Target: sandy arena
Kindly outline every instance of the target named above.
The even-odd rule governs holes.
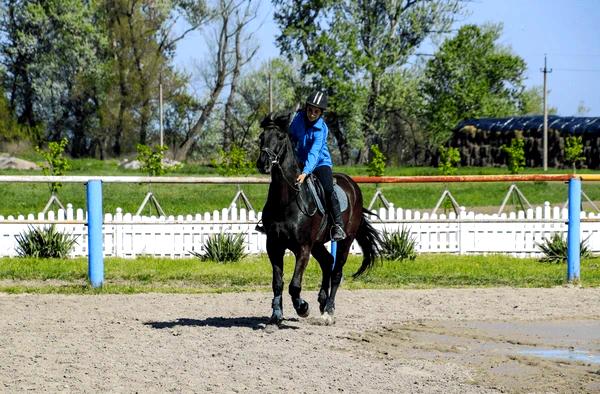
[[[285,297],[284,310],[286,319],[282,328],[275,330],[264,329],[270,310],[271,293],[255,293],[195,295],[167,295],[161,294],[84,296],[0,294],[0,392],[200,392],[257,392],[446,393],[526,392],[587,393],[600,392],[600,288],[561,287],[550,289],[515,289],[511,288],[356,291],[340,291],[337,300],[336,322],[334,326],[319,325],[316,292],[303,292],[311,306],[312,316],[306,319],[296,318],[289,297]]]

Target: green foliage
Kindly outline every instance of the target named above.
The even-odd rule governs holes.
[[[202,252],[193,252],[191,253],[204,261],[229,262],[236,262],[245,257],[244,248],[244,234],[229,234],[221,233],[210,237],[205,244],[201,247]]]
[[[216,167],[218,174],[225,176],[246,175],[254,172],[254,165],[251,161],[247,159],[247,152],[241,147],[233,145],[229,151],[227,152],[222,149],[219,149],[219,160],[213,160],[212,164]]]
[[[46,258],[55,258],[66,259],[76,242],[76,237],[64,232],[62,233],[57,231],[54,225],[49,226],[51,227],[43,228],[30,226],[29,231],[16,235],[17,245],[16,252],[21,257]]]
[[[103,155],[115,156],[135,151],[135,142],[146,143],[157,123],[152,121],[158,82],[162,81],[164,96],[171,98],[183,90],[188,77],[177,71],[172,61],[176,42],[205,22],[209,12],[205,1],[176,0],[147,2],[117,1],[113,2],[70,0],[26,0],[3,2],[0,10],[3,38],[0,42],[0,53],[4,54],[2,63],[8,71],[3,79],[4,86],[11,87],[10,100],[18,110],[17,116],[20,122],[33,128],[38,125],[43,128],[43,137],[55,140],[67,134],[71,140],[70,149],[74,156],[95,155],[99,146]],[[184,19],[189,23],[189,30],[176,37],[170,34],[171,26]],[[179,129],[182,135],[188,131]]]
[[[554,233],[551,238],[543,240],[545,241],[537,244],[544,256],[540,260],[541,262],[554,263],[562,263],[567,261],[568,251],[568,243],[559,233]],[[580,242],[580,258],[589,258],[593,256],[587,245],[586,239]]]
[[[276,37],[283,56],[304,60],[301,69],[305,79],[329,92],[332,97],[329,113],[335,113],[335,119],[339,125],[336,136],[343,163],[347,163],[351,148],[363,148],[385,132],[388,114],[385,104],[393,100],[383,96],[391,91],[382,89],[381,82],[387,75],[394,73],[407,63],[414,50],[438,32],[445,31],[451,25],[454,14],[462,8],[462,2],[458,0],[427,2],[407,2],[371,1],[367,6],[361,2],[351,1],[327,1],[311,0],[307,1],[279,0],[274,2],[274,18],[282,34]]]
[[[64,138],[59,142],[49,142],[47,151],[36,147],[36,151],[47,161],[42,165],[44,175],[59,176],[64,176],[71,167],[70,163],[64,155],[66,146],[68,145],[68,140]],[[51,183],[49,186],[52,194],[55,194],[63,185],[59,183]]]
[[[106,42],[101,35],[102,25],[98,20],[99,3],[68,0],[28,0],[17,2],[3,2],[4,13],[3,26],[7,39],[0,42],[0,52],[8,55],[3,58],[3,63],[10,72],[6,74],[5,86],[12,86],[11,100],[19,111],[18,115],[20,122],[31,126],[35,132],[35,126],[44,127],[44,137],[52,136],[53,141],[70,132],[70,136],[74,136],[71,147],[78,145],[82,134],[91,130],[98,120],[95,111],[95,101],[102,98],[94,94],[89,95],[84,82],[89,78],[94,79],[103,63],[98,57],[104,51]]]
[[[542,86],[534,86],[526,89],[522,92],[521,97],[522,104],[519,113],[523,115],[543,115],[544,111],[543,106],[543,90]],[[552,115],[556,115],[558,111],[556,107],[548,107],[548,114]]]
[[[5,142],[10,142],[29,139],[33,136],[28,126],[20,125],[15,118],[15,114],[11,112],[8,102],[1,87],[0,88],[0,143]],[[1,74],[0,78],[2,78]]]
[[[456,175],[457,167],[460,162],[460,153],[458,148],[439,146],[439,155],[438,169],[441,174],[446,176],[451,175]]]
[[[137,155],[137,159],[141,164],[141,169],[146,172],[151,176],[158,176],[166,174],[166,169],[163,163],[164,156],[164,152],[168,150],[168,147],[156,145],[152,148],[146,145],[138,144],[137,147],[138,154]]]
[[[569,136],[565,138],[565,147],[564,152],[565,160],[567,163],[572,165],[574,172],[578,163],[586,158],[583,154],[583,145],[581,136]]]
[[[523,90],[523,77],[526,70],[525,60],[496,43],[501,35],[501,27],[492,25],[483,26],[465,25],[460,28],[456,35],[443,42],[439,50],[427,63],[421,91],[426,101],[425,116],[428,122],[428,143],[434,148],[446,142],[455,126],[463,119],[482,117],[500,117],[516,114],[523,105],[520,94]]]
[[[383,176],[385,171],[385,167],[386,163],[385,162],[386,158],[380,150],[378,144],[373,144],[370,149],[373,154],[371,160],[368,164],[367,171],[370,176]]]
[[[507,165],[509,170],[511,174],[517,174],[523,171],[525,164],[524,139],[520,137],[511,139],[511,146],[502,145],[502,149],[507,155]]]
[[[397,231],[389,232],[384,229],[382,236],[381,251],[381,255],[384,259],[392,261],[415,260],[416,256],[415,246],[416,248],[416,239],[411,235],[410,230],[403,227],[401,231]]]

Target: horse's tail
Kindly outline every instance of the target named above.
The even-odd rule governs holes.
[[[373,267],[380,252],[381,238],[379,233],[372,225],[367,218],[367,214],[371,214],[371,212],[363,208],[361,223],[357,231],[356,240],[361,248],[363,253],[363,260],[361,265],[357,272],[353,274],[353,279],[358,277]]]

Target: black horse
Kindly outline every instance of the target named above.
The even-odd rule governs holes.
[[[294,183],[300,172],[288,131],[290,115],[269,115],[261,123],[262,132],[260,136],[260,154],[257,161],[257,168],[262,173],[272,175],[266,205],[263,211],[263,222],[267,235],[267,252],[271,262],[273,271],[272,285],[273,293],[271,324],[280,324],[283,319],[282,299],[283,285],[283,259],[286,248],[292,251],[296,258],[294,273],[289,288],[294,308],[299,316],[306,318],[309,314],[309,304],[300,297],[303,275],[312,254],[319,263],[322,270],[322,281],[318,299],[322,318],[326,324],[333,323],[336,293],[342,279],[342,271],[352,244],[355,238],[363,252],[363,262],[353,277],[357,277],[372,267],[379,252],[380,236],[367,219],[368,211],[363,208],[362,194],[357,184],[347,175],[335,173],[334,179],[348,197],[348,206],[343,215],[347,238],[337,242],[336,261],[323,244],[330,240],[328,229],[330,225],[317,208],[316,202],[308,190],[306,181],[301,186]],[[270,215],[264,215],[268,211]]]

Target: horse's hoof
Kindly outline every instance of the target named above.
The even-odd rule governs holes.
[[[334,314],[325,313],[324,312],[321,316],[322,321],[324,325],[332,325],[335,323],[335,319],[333,315]]]
[[[310,313],[309,304],[308,302],[304,302],[296,309],[297,315],[303,318],[304,318],[308,317]]]
[[[273,312],[272,316],[271,316],[268,324],[271,325],[277,325],[277,326],[281,325],[282,321],[283,321],[283,317],[282,313],[278,312]]]

